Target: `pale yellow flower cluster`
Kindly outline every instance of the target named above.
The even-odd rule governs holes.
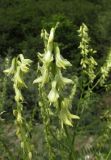
[[[21,88],[26,87],[26,85],[22,78],[23,78],[23,74],[27,73],[29,71],[29,67],[32,61],[29,59],[24,59],[23,55],[21,53],[17,58],[13,58],[11,66],[9,69],[4,70],[4,74],[5,72],[8,76],[10,75],[12,76],[12,80],[14,83],[13,87],[14,85],[15,94],[15,98],[16,102],[18,102],[23,101],[23,97],[21,93]]]
[[[96,60],[93,58],[92,54],[96,53],[96,51],[91,48],[90,48],[89,44],[90,40],[88,33],[88,27],[83,23],[80,27],[79,31],[78,29],[79,36],[81,39],[81,41],[79,47],[81,51],[82,58],[80,63],[82,67],[85,74],[88,75],[89,78],[92,83],[95,78],[95,67],[97,64]]]
[[[42,30],[41,36],[43,39],[45,48],[44,49],[44,54],[38,53],[39,61],[40,61],[38,66],[39,66],[38,70],[40,71],[40,77],[36,78],[33,83],[39,83],[40,86],[43,87],[47,84],[51,84],[51,89],[47,97],[50,103],[50,105],[52,104],[57,107],[58,102],[61,98],[61,96],[60,94],[65,85],[69,84],[73,84],[73,82],[72,80],[67,78],[62,75],[62,71],[63,69],[67,69],[68,66],[72,66],[70,62],[66,59],[64,59],[60,53],[60,49],[58,43],[54,42],[55,31],[58,25],[58,23],[56,26],[51,29],[49,35],[46,30]],[[60,111],[58,116],[61,122],[61,124],[62,128],[64,123],[65,124],[72,126],[72,122],[71,124],[72,118],[78,119],[80,117],[71,114],[69,110],[70,104],[66,103],[69,100],[66,97],[66,99],[64,98],[59,104]],[[65,100],[67,99],[67,101]]]
[[[100,84],[103,85],[108,77],[109,75],[110,70],[111,72],[111,48],[108,53],[107,58],[105,62],[101,68],[101,75],[102,73],[101,77]]]
[[[28,156],[28,159],[32,160],[32,145],[31,145],[29,137],[27,135],[27,131],[26,126],[28,125],[25,121],[24,123],[24,118],[22,114],[23,114],[23,107],[22,103],[23,101],[23,97],[21,91],[21,90],[23,87],[27,87],[23,79],[24,75],[25,74],[29,71],[29,67],[32,61],[29,59],[25,59],[23,55],[21,54],[16,57],[18,58],[13,58],[11,65],[12,66],[8,69],[4,70],[4,74],[5,72],[8,76],[12,76],[13,86],[13,87],[15,91],[15,100],[17,104],[17,108],[13,110],[13,113],[16,118],[15,122],[17,127],[16,135],[17,135],[21,142],[21,147],[26,155],[27,158]]]

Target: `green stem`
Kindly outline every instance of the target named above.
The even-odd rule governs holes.
[[[67,150],[70,151],[70,148],[69,148],[65,145],[59,141],[58,140],[56,136],[54,135],[52,131],[51,132],[51,133],[53,137],[56,141],[58,143]]]
[[[91,89],[92,90],[98,85],[101,80],[101,78],[100,78]]]
[[[108,160],[109,159],[111,154],[111,150],[110,150],[106,158],[106,160]]]
[[[74,160],[75,158],[74,153],[75,155],[74,146],[75,140],[77,132],[77,129],[79,125],[79,121],[77,124],[76,122],[74,129],[72,142],[71,147],[72,145],[71,150],[69,154],[69,160]],[[82,89],[80,99],[79,101],[81,101],[84,91],[84,89]],[[78,105],[77,112],[77,116],[78,114],[80,109],[80,105]],[[80,113],[80,115],[83,113],[84,109],[83,107]]]
[[[45,126],[44,132],[47,145],[48,149],[49,153],[48,151],[49,155],[49,160],[55,160],[55,155],[53,150],[52,147],[50,139],[52,135],[51,136],[51,131],[50,124],[51,126],[50,121],[50,117],[48,109],[49,108],[48,105],[50,104],[47,103],[47,99],[44,98],[48,96],[45,95],[45,93],[44,89],[39,87],[39,92],[40,98],[43,104],[40,109],[41,109],[41,115],[43,120],[44,128]]]
[[[0,141],[4,148],[8,154],[8,158],[11,160],[15,160],[15,159],[12,153],[9,149],[5,142],[4,141],[0,139]]]

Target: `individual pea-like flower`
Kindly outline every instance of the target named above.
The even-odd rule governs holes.
[[[14,83],[15,96],[16,103],[17,102],[23,101],[23,97],[20,90],[19,90],[15,84]]]
[[[50,50],[47,50],[45,54],[44,53],[43,62],[44,63],[47,65],[51,64],[49,63],[53,61],[53,56]]]
[[[20,67],[21,71],[27,73],[29,71],[29,67],[32,62],[30,59],[25,59],[23,55],[21,54],[17,57],[20,58],[20,62],[18,59],[18,64]]]
[[[44,63],[43,59],[44,55],[45,54],[41,54],[39,51],[37,54],[38,58],[40,61],[40,62]]]
[[[28,154],[29,160],[32,160],[32,152],[29,152]]]
[[[66,69],[67,66],[72,66],[70,62],[66,59],[63,58],[60,54],[60,50],[57,44],[55,43],[54,47],[55,51],[55,55],[56,63],[57,67],[61,68]]]
[[[43,39],[45,47],[47,46],[49,35],[45,29],[42,29],[41,32],[41,38]]]
[[[48,81],[49,77],[48,69],[44,66],[41,68],[41,71],[42,75],[33,81],[33,84],[37,83],[41,83],[42,86]]]
[[[23,80],[21,78],[21,70],[19,66],[18,65],[16,72],[14,76],[14,81],[17,86],[22,87],[27,87]]]
[[[69,110],[69,106],[70,104],[68,99],[66,98],[65,97],[61,103],[61,109],[59,115],[59,117],[61,124],[62,129],[64,124],[71,126],[73,126],[72,121],[72,119],[80,119],[79,116],[71,114]]]
[[[48,98],[51,104],[52,103],[57,102],[57,101],[59,97],[59,95],[56,87],[57,83],[58,82],[54,81],[52,83],[52,88],[48,95]]]
[[[57,86],[61,88],[65,86],[67,84],[73,84],[73,81],[72,80],[62,76],[61,70],[58,70],[56,74],[55,79],[57,82]]]
[[[41,83],[43,79],[43,77],[41,76],[39,77],[33,81],[33,84],[37,83]]]
[[[11,67],[5,70],[4,69],[4,73],[8,74],[6,75],[14,74],[16,69],[16,58],[13,58],[12,60]]]
[[[45,50],[45,52],[46,53],[42,54],[38,52],[38,56],[39,60],[44,64],[42,65],[46,65],[49,66],[50,64],[53,60],[53,56],[50,50]]]
[[[48,43],[53,42],[54,38],[55,31],[55,27],[53,28],[51,28],[50,34],[48,39]]]

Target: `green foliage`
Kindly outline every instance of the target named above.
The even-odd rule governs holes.
[[[5,52],[6,52],[9,47],[13,48],[14,50],[12,53],[12,55],[16,54],[22,50],[26,50],[25,55],[34,59],[35,59],[35,54],[39,49],[41,52],[42,46],[42,42],[39,37],[40,29],[44,27],[47,29],[47,27],[52,27],[52,23],[54,26],[56,21],[61,21],[60,28],[57,32],[59,32],[57,35],[58,39],[57,40],[61,45],[61,51],[65,58],[71,59],[76,59],[76,65],[78,65],[80,55],[77,49],[78,43],[78,39],[76,30],[81,24],[83,22],[87,23],[90,29],[91,33],[90,33],[92,41],[93,46],[99,51],[97,56],[99,61],[100,57],[104,55],[106,50],[110,45],[110,30],[111,26],[110,15],[111,14],[110,7],[110,0],[106,1],[103,0],[99,3],[97,0],[96,2],[89,0],[73,0],[67,1],[59,0],[61,1],[56,0],[52,1],[52,0],[43,1],[39,0],[18,0],[13,1],[7,0],[0,0],[0,40],[1,38],[0,45],[0,51],[1,55],[6,56]],[[74,65],[74,60],[73,63]]]
[[[91,48],[90,43],[91,42],[88,33],[88,27],[83,23],[80,27],[79,31],[79,36],[81,40],[79,47],[81,56],[80,63],[80,68],[81,72],[79,74],[76,69],[75,72],[70,77],[66,76],[68,67],[72,66],[70,62],[65,58],[61,55],[60,46],[56,39],[55,34],[56,30],[58,30],[60,24],[58,23],[52,27],[49,34],[46,29],[42,29],[41,33],[41,37],[44,43],[44,52],[38,54],[37,78],[32,82],[37,84],[37,96],[35,100],[36,104],[30,119],[28,114],[27,119],[24,110],[24,98],[22,94],[24,88],[28,88],[27,87],[24,80],[26,73],[28,73],[30,65],[32,61],[29,59],[25,59],[23,55],[21,54],[16,57],[12,59],[11,67],[3,71],[9,76],[11,76],[13,84],[13,88],[15,92],[16,109],[13,109],[13,113],[15,117],[16,131],[16,135],[18,136],[21,146],[22,150],[20,158],[29,160],[38,158],[45,159],[53,160],[60,159],[64,160],[67,159],[71,160],[80,159],[85,159],[89,157],[93,159],[109,159],[111,155],[110,146],[110,123],[111,119],[110,114],[110,108],[105,109],[101,112],[103,104],[100,104],[100,97],[96,94],[94,89],[98,86],[105,88],[106,81],[108,77],[110,70],[110,51],[104,64],[100,67],[96,67],[97,63],[92,54],[96,52]],[[42,152],[45,152],[42,157],[39,154],[39,150],[37,151],[35,147],[34,148],[32,144],[34,133],[34,127],[33,125],[34,115],[36,112],[36,108],[37,106],[42,118],[41,122],[43,126],[45,140],[44,142],[48,148]],[[90,140],[87,142],[85,137]],[[68,20],[69,27],[71,24]],[[81,141],[86,141],[85,144]],[[10,149],[7,153],[10,154]],[[106,123],[104,119],[107,119]],[[66,26],[67,22],[65,21]],[[16,158],[16,155],[13,156]]]

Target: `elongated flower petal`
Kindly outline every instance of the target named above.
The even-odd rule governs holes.
[[[23,87],[27,87],[23,80],[21,78],[21,71],[19,66],[18,65],[17,70],[14,76],[14,80],[17,86],[18,85],[22,87],[25,86]]]
[[[16,93],[15,98],[16,102],[23,101],[23,97],[20,90],[19,90],[15,84],[14,83],[15,95]]]
[[[60,121],[62,129],[64,124],[71,126],[73,126],[71,121],[68,117],[66,113],[65,113],[63,109],[61,109],[59,116]]]
[[[29,67],[32,62],[30,59],[24,59],[24,57],[21,53],[18,58],[20,58],[20,62],[18,59],[18,63],[22,72],[27,73],[29,71]]]
[[[19,56],[21,61],[24,65],[30,66],[30,65],[32,62],[33,61],[29,59],[25,59],[23,55],[24,54],[20,54]]]
[[[73,81],[70,79],[63,77],[62,80],[65,84],[73,84]]]
[[[42,77],[41,75],[40,77],[34,80],[33,83],[33,84],[37,83],[41,83],[43,78]]]
[[[55,28],[52,28],[50,32],[49,39],[48,38],[48,43],[53,42],[54,38],[55,30]]]
[[[48,70],[44,65],[41,69],[41,71],[42,75],[33,81],[33,83],[41,83],[42,85],[43,86],[48,80],[49,79]]]
[[[60,68],[66,69],[67,66],[72,66],[70,62],[66,59],[63,58],[60,54],[60,50],[57,44],[55,44],[54,48],[55,46],[55,50],[56,58],[55,56],[56,60],[56,65]]]
[[[48,50],[44,55],[43,60],[44,63],[49,64],[52,60],[53,62],[53,56],[51,52],[51,51]]]
[[[72,123],[72,119],[79,119],[79,116],[71,114],[69,110],[69,106],[68,106],[69,104],[69,100],[67,98],[63,98],[65,99],[61,102],[61,110],[59,116],[61,123],[62,128],[63,128],[63,124],[70,125],[68,126],[73,126]]]
[[[61,70],[58,70],[56,76],[55,75],[55,79],[57,82],[57,86],[61,88],[65,86],[67,84],[73,84],[73,81],[72,80],[62,76]]]
[[[45,29],[42,29],[41,32],[41,38],[43,39],[45,47],[47,46],[49,35]]]
[[[72,80],[62,76],[62,74],[60,70],[59,71],[59,76],[62,82],[62,83],[67,84],[73,84],[73,81]]]

